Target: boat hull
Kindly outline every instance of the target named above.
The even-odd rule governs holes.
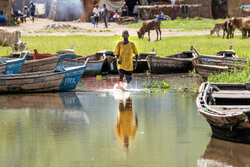
[[[193,69],[192,60],[194,59],[181,59],[175,58],[177,59],[172,58],[152,56],[148,56],[148,66],[151,73],[158,74],[175,73],[177,73],[188,72],[188,71]]]
[[[225,125],[221,126],[217,126],[212,123],[208,120],[209,123],[212,130],[213,136],[213,137],[221,139],[235,142],[246,143],[250,144],[250,128],[249,130],[250,124],[248,124],[248,127],[240,125],[234,126]]]
[[[58,71],[58,69],[53,71],[49,71],[39,72],[21,74],[11,75],[4,75],[0,76],[0,93],[13,93],[34,92],[41,92],[62,91],[68,91],[75,88],[86,68],[86,66],[81,66],[79,67],[70,67],[66,70]]]
[[[250,117],[250,101],[249,103],[250,96],[249,92],[250,88],[250,83],[240,84],[225,84],[203,83],[200,87],[200,91],[196,101],[197,106],[200,113],[205,117],[211,128],[214,137],[226,140],[243,143],[250,143],[250,121],[249,123]]]

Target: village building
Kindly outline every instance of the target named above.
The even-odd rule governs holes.
[[[250,0],[175,0],[175,5],[172,4],[172,0],[138,0],[140,7],[140,16],[143,20],[152,19],[156,17],[159,13],[161,11],[172,18],[180,17],[185,18],[199,17],[208,18],[219,18],[234,17],[238,17],[243,15],[242,5],[250,5]],[[67,21],[78,20],[80,17],[82,21],[90,21],[93,14],[93,9],[95,4],[99,4],[101,9],[103,4],[105,4],[109,10],[110,15],[116,11],[121,12],[121,7],[124,2],[124,0],[32,0],[37,4],[45,6],[45,11],[43,16],[56,21]],[[22,11],[24,6],[29,6],[31,0],[0,0],[0,8],[6,15],[9,21],[13,10],[18,10]],[[136,3],[136,0],[125,0],[126,3],[127,3],[130,15],[132,15],[133,8]],[[244,16],[250,15],[249,11],[245,10]],[[39,5],[37,5],[37,9],[38,11]]]

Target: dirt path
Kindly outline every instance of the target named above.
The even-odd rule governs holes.
[[[29,20],[25,23],[24,23],[17,27],[15,26],[11,27],[7,27],[8,30],[12,30],[16,29],[20,31],[21,31],[22,35],[25,36],[60,36],[77,35],[98,36],[104,36],[121,35],[121,34],[123,30],[127,30],[129,31],[131,36],[137,36],[137,31],[138,29],[133,28],[129,28],[128,29],[126,25],[119,25],[115,23],[110,23],[108,24],[109,28],[105,28],[103,23],[99,24],[98,28],[93,28],[93,24],[89,23],[75,22],[55,22],[51,20],[45,19],[36,19],[34,24]],[[162,29],[162,37],[175,36],[196,35],[206,35],[210,33],[207,31],[179,31],[182,29]],[[67,25],[71,27],[75,27],[77,29],[69,30],[65,29],[51,30],[45,27],[52,24],[63,25]],[[152,32],[151,34],[151,38],[152,40],[156,39],[156,32]]]

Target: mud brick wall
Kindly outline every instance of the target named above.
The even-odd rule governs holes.
[[[183,17],[181,18],[192,17],[190,18],[195,17],[212,18],[212,0],[187,0],[184,2],[176,4],[180,6],[177,13],[177,17]],[[146,8],[141,10],[142,19],[146,20],[147,19],[152,19],[156,17],[156,15],[158,15],[161,9],[164,13],[164,14],[170,16],[171,18],[175,18],[173,6],[171,5],[165,4],[167,5],[161,5],[151,6],[151,9]],[[182,10],[181,5],[183,4],[188,4],[188,13],[182,13]]]
[[[242,11],[240,7],[243,5],[250,5],[250,0],[228,0],[228,13],[229,17],[237,17],[242,16]],[[250,12],[244,12],[245,14],[250,15]]]
[[[201,4],[202,6],[197,9],[195,9],[193,10],[198,10],[199,16],[199,17],[208,18],[212,18],[212,0],[186,0],[187,3],[192,5],[193,4]]]

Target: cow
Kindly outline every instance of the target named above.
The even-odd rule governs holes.
[[[242,38],[247,38],[247,35],[250,30],[250,18],[248,17],[246,18],[233,18],[232,21],[232,25],[233,25],[242,32]]]
[[[219,32],[222,28],[223,32],[223,39],[225,36],[225,34],[227,34],[227,38],[233,38],[234,36],[234,32],[236,28],[232,23],[232,20],[226,20],[225,22],[221,23],[216,23],[213,28],[212,30],[211,28],[210,35],[213,35],[216,31],[216,33],[219,38]]]
[[[213,28],[213,29],[210,30],[210,35],[213,35],[216,31],[216,33],[219,38],[220,35],[219,34],[220,30],[223,30],[224,32],[224,22],[222,23],[216,23]]]
[[[5,47],[11,47],[14,52],[23,51],[25,49],[25,45],[27,44],[26,42],[22,42],[21,39],[21,32],[16,30],[14,31],[9,31],[5,29],[0,29],[0,46]]]
[[[236,27],[232,22],[232,20],[227,20],[226,22],[225,20],[224,28],[224,32],[227,32],[227,39],[230,38],[234,38],[234,32],[236,28]],[[223,37],[224,39],[224,34]]]
[[[138,38],[143,38],[145,33],[148,32],[148,39],[150,42],[150,30],[156,30],[157,36],[157,41],[158,39],[158,35],[160,32],[160,41],[161,39],[161,32],[160,27],[161,21],[156,19],[152,20],[145,21],[142,23],[142,27],[139,30],[138,32],[137,30]]]

